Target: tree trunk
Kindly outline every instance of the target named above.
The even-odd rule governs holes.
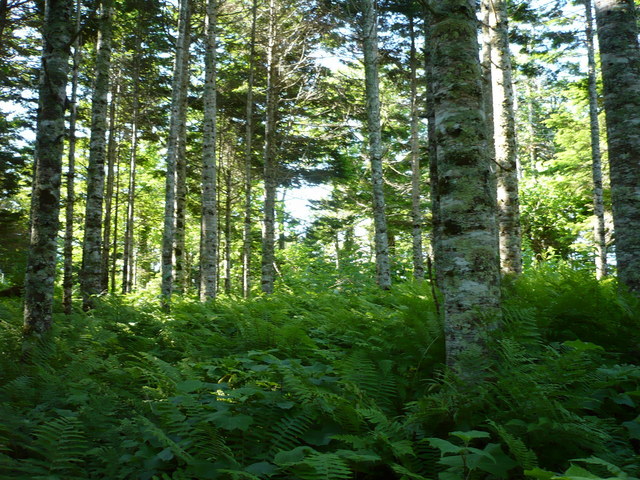
[[[593,193],[594,212],[595,218],[594,233],[596,252],[595,262],[596,266],[596,278],[601,279],[607,275],[607,265],[606,256],[607,252],[603,192],[602,166],[600,146],[600,130],[598,116],[598,102],[594,40],[592,6],[591,0],[585,0],[586,22],[586,38],[588,62],[588,78],[590,125],[592,156],[592,175],[594,188]]]
[[[32,196],[31,229],[30,243],[25,280],[24,334],[41,334],[50,329],[52,322],[52,309],[56,268],[56,258],[61,175],[62,171],[63,140],[65,132],[65,107],[69,52],[72,41],[73,29],[72,13],[73,5],[72,0],[49,0],[45,6],[45,18],[43,32],[44,42],[39,97],[39,111],[37,124],[34,181]]]
[[[637,192],[640,181],[640,131],[637,127],[640,123],[640,51],[637,34],[637,22],[635,6],[633,0],[595,0],[604,92],[604,101],[608,139],[608,145],[617,266],[619,281],[634,292],[640,295],[640,197]]]
[[[362,0],[363,18],[363,48],[365,72],[365,84],[369,153],[371,165],[371,172],[376,258],[376,280],[378,285],[384,289],[390,288],[391,282],[387,225],[385,210],[385,201],[383,187],[382,148],[380,118],[380,109],[378,67],[379,58],[378,53],[377,16],[375,0]]]
[[[87,173],[87,193],[83,247],[82,282],[83,306],[85,310],[93,308],[95,296],[103,293],[102,282],[102,224],[105,174],[104,170],[106,147],[105,142],[106,138],[109,82],[109,74],[111,63],[112,23],[113,15],[113,0],[103,0],[101,4],[101,10],[92,101],[91,130],[89,152],[89,161]]]
[[[442,257],[437,262],[442,270],[441,290],[444,297],[444,312],[447,364],[466,377],[481,375],[484,331],[493,326],[500,307],[499,268],[495,221],[495,201],[488,158],[486,154],[487,139],[481,73],[478,52],[476,8],[474,0],[440,0],[433,10],[432,40],[434,101],[437,150],[437,179],[431,180],[437,182],[441,220],[441,246],[434,252]]]
[[[489,5],[489,21],[491,68],[491,90],[493,101],[493,128],[497,184],[498,221],[501,268],[504,274],[521,274],[522,268],[521,235],[518,188],[518,177],[515,121],[512,75],[508,35],[507,5],[505,0],[490,0]]]
[[[190,0],[181,0],[180,5],[178,35],[172,85],[171,114],[168,140],[167,145],[167,156],[164,222],[162,248],[162,264],[161,301],[163,309],[169,309],[171,297],[174,285],[174,253],[176,229],[176,188],[178,145],[179,136],[182,128],[181,124],[185,121],[183,101],[187,98],[181,93],[185,85],[184,78],[184,56],[188,53],[185,49],[185,39],[190,21]]]
[[[417,58],[414,25],[414,18],[410,15],[409,20],[410,39],[411,43],[410,52],[410,95],[411,127],[410,150],[412,174],[411,193],[412,191],[412,242],[413,264],[413,273],[415,278],[420,280],[424,278],[424,270],[422,238],[422,226],[423,222],[421,202],[421,176],[419,142],[419,118],[417,84]]]
[[[103,250],[102,255],[102,291],[106,292],[109,291],[109,274],[111,241],[112,207],[114,190],[116,153],[117,148],[116,139],[116,110],[119,93],[119,84],[116,82],[112,88],[111,101],[109,116],[109,131],[107,145],[107,177],[105,197],[105,204],[103,241],[102,246]]]
[[[243,260],[243,272],[242,291],[244,299],[250,296],[251,282],[252,220],[251,208],[252,206],[252,171],[251,173],[254,122],[253,121],[253,98],[255,55],[255,46],[257,15],[257,0],[253,0],[252,7],[252,20],[251,29],[249,66],[248,77],[248,87],[246,101],[246,123],[244,160],[245,182],[245,195],[242,256]]]
[[[225,275],[224,290],[227,295],[231,293],[231,247],[232,225],[231,221],[232,209],[232,176],[230,161],[230,156],[228,159],[225,171],[225,185],[226,189],[225,206]]]
[[[110,275],[110,291],[113,295],[116,290],[116,277],[117,261],[118,245],[119,223],[120,200],[121,178],[120,146],[120,142],[119,141],[116,151],[116,160],[115,189],[114,222],[113,242],[111,246],[112,250],[111,256]]]
[[[267,79],[265,125],[264,168],[264,187],[265,191],[262,248],[262,267],[261,288],[263,292],[268,294],[273,293],[275,277],[275,208],[277,183],[276,178],[276,143],[277,121],[279,79],[277,47],[277,9],[276,0],[269,0],[269,25],[267,55]]]
[[[217,293],[218,263],[218,230],[217,191],[216,138],[217,101],[216,92],[217,73],[216,69],[217,19],[217,0],[208,0],[207,7],[207,20],[205,62],[204,108],[203,143],[202,206],[201,275],[200,299],[204,301],[215,298]]]
[[[68,169],[66,178],[65,232],[64,241],[63,294],[63,308],[66,315],[70,315],[72,311],[73,273],[73,258],[75,187],[75,162],[76,140],[77,105],[78,76],[81,57],[80,41],[79,40],[81,24],[81,0],[77,0],[76,9],[76,18],[72,75],[71,98],[69,103],[70,113],[68,137]]]

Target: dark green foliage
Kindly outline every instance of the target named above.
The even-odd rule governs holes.
[[[205,305],[186,300],[176,303],[171,316],[158,311],[152,300],[105,298],[89,317],[83,313],[57,318],[52,336],[21,345],[19,300],[6,298],[0,305],[0,479],[287,479],[404,479],[419,480],[506,479],[535,478],[630,478],[638,473],[640,367],[636,367],[630,347],[638,342],[639,320],[636,305],[609,284],[600,284],[579,273],[560,269],[532,272],[507,287],[503,328],[489,341],[496,356],[486,361],[491,377],[472,390],[442,368],[443,350],[439,323],[427,284],[397,286],[388,293],[363,284],[313,290],[308,282],[296,282],[290,292],[248,301],[224,300]]]

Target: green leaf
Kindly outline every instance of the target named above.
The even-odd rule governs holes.
[[[458,454],[464,451],[466,448],[459,446],[455,445],[449,441],[438,438],[427,438],[431,446],[439,449],[443,455],[446,454]]]
[[[537,467],[530,470],[525,470],[524,472],[527,477],[529,477],[541,480],[549,480],[553,479],[556,475],[554,472],[546,471]]]
[[[168,461],[175,457],[174,456],[174,455],[171,449],[172,448],[166,448],[156,455],[157,457],[158,458],[164,461]]]
[[[629,438],[632,439],[640,440],[640,415],[636,419],[623,423],[629,432]]]
[[[182,393],[190,393],[197,390],[203,388],[204,384],[201,380],[190,379],[185,381],[184,381],[177,384],[176,387],[177,390]]]
[[[310,447],[306,446],[300,446],[288,451],[283,451],[276,454],[274,458],[274,462],[278,465],[284,466],[288,466],[297,464],[303,461],[307,454],[315,452],[315,450]]]
[[[472,430],[470,431],[455,431],[450,433],[451,436],[454,436],[459,438],[466,444],[470,443],[471,440],[479,438],[490,438],[490,433],[484,431]]]
[[[255,463],[245,468],[245,471],[251,474],[258,476],[264,475],[269,476],[275,473],[278,468],[274,465],[268,462],[265,461],[261,462]]]
[[[571,467],[567,470],[563,476],[571,480],[585,480],[589,479],[594,480],[602,480],[601,478],[593,474],[587,470],[579,466],[575,465],[571,465]]]
[[[210,421],[215,422],[215,426],[227,430],[232,430],[237,429],[245,432],[254,422],[253,417],[243,414],[230,414],[230,412],[224,410],[212,414],[207,417]]]

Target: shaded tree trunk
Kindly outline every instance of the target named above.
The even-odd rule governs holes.
[[[102,293],[102,225],[105,175],[104,171],[106,148],[105,142],[106,138],[109,83],[109,74],[111,63],[112,23],[113,15],[113,0],[103,0],[101,4],[101,11],[92,102],[91,128],[89,152],[89,161],[87,173],[87,193],[81,283],[83,299],[83,308],[86,310],[94,307],[93,297]]]
[[[594,233],[596,252],[595,262],[596,266],[596,278],[601,279],[607,275],[607,262],[606,257],[607,253],[603,190],[603,184],[602,165],[600,145],[600,130],[598,116],[598,102],[595,55],[593,24],[592,4],[591,0],[585,0],[586,26],[586,38],[588,62],[588,79],[589,101],[590,127],[592,156],[593,199],[595,220]]]
[[[492,189],[491,172],[486,151],[487,142],[481,71],[478,55],[477,26],[475,1],[441,0],[433,8],[432,40],[434,100],[437,153],[437,183],[441,221],[440,247],[434,252],[442,257],[436,262],[442,270],[440,287],[444,298],[444,312],[447,364],[466,377],[473,377],[481,373],[482,363],[480,359],[484,353],[483,332],[494,325],[500,307],[499,268],[495,222],[495,195]]]
[[[640,294],[640,197],[638,193],[640,182],[640,131],[637,127],[640,123],[640,48],[638,43],[637,18],[635,6],[633,0],[595,0],[604,92],[604,101],[608,139],[608,145],[617,266],[619,280],[632,291]]]
[[[242,260],[243,270],[242,289],[243,297],[248,298],[250,294],[251,284],[252,219],[251,206],[252,208],[252,173],[251,169],[252,159],[253,135],[254,124],[253,119],[253,96],[254,80],[255,58],[255,46],[257,15],[257,0],[253,0],[252,7],[252,18],[250,44],[249,50],[250,54],[249,61],[248,82],[246,102],[246,120],[245,143],[244,159],[245,193]]]
[[[78,76],[81,57],[80,41],[81,15],[82,2],[78,0],[76,6],[76,15],[74,49],[72,73],[71,98],[69,104],[70,112],[68,138],[68,168],[66,179],[65,229],[64,244],[63,291],[63,310],[68,316],[72,313],[73,267],[74,216],[75,196],[75,162],[76,140],[77,105]]]
[[[377,17],[375,0],[362,0],[363,18],[363,48],[365,72],[365,84],[369,153],[371,165],[371,172],[376,259],[376,280],[378,285],[385,290],[391,287],[388,235],[383,187],[382,148],[380,117],[380,104],[378,70],[379,57],[378,52]]]
[[[204,112],[203,139],[202,212],[201,269],[201,276],[200,299],[204,301],[215,298],[217,293],[218,267],[218,232],[216,143],[216,129],[217,107],[216,88],[217,74],[216,70],[217,18],[217,2],[213,0],[208,0],[207,9],[206,43],[205,58]]]
[[[44,44],[42,55],[42,66],[39,89],[39,107],[36,136],[35,165],[32,199],[30,242],[25,279],[24,334],[41,334],[50,329],[52,322],[52,311],[56,263],[57,238],[59,226],[59,206],[62,169],[63,140],[65,132],[65,110],[69,52],[72,41],[73,29],[72,13],[73,5],[72,0],[48,0],[45,6],[45,17],[43,30]]]
[[[421,177],[419,139],[419,118],[417,84],[417,57],[414,24],[414,19],[412,15],[409,18],[409,26],[411,46],[410,49],[410,93],[411,129],[410,148],[412,175],[412,182],[411,186],[412,198],[412,238],[413,270],[414,278],[419,279],[424,279],[423,245],[422,238],[422,226],[423,222],[421,200]]]
[[[225,169],[225,187],[226,191],[225,204],[225,276],[224,289],[226,294],[231,294],[231,248],[232,226],[232,175],[230,161],[230,156]]]
[[[519,206],[517,156],[512,74],[508,35],[507,5],[505,0],[490,0],[488,9],[490,42],[491,74],[491,85],[494,145],[496,169],[499,239],[501,266],[502,272],[508,274],[520,274],[522,269],[521,234]]]
[[[117,260],[118,247],[119,221],[121,178],[120,145],[118,141],[116,156],[115,193],[114,218],[114,227],[111,258],[110,273],[110,291],[113,295],[116,290],[116,282]]]
[[[172,85],[171,115],[167,148],[164,222],[162,246],[162,259],[161,302],[164,309],[169,309],[170,301],[174,286],[174,253],[176,234],[176,193],[177,159],[179,151],[179,136],[182,129],[181,123],[185,121],[184,114],[184,106],[183,101],[187,98],[181,91],[185,87],[184,76],[184,55],[188,55],[185,49],[185,36],[188,31],[188,25],[190,21],[190,0],[181,0],[180,5],[178,35]]]

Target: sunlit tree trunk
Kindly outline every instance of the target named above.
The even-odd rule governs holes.
[[[383,188],[382,147],[380,117],[380,103],[378,69],[379,58],[378,51],[377,18],[375,0],[362,0],[363,21],[362,19],[363,49],[365,73],[365,85],[368,137],[372,187],[375,240],[376,276],[377,284],[384,289],[390,288],[391,283],[387,224],[385,210],[385,201]]]
[[[252,7],[252,17],[251,32],[249,52],[249,61],[248,82],[246,102],[246,121],[245,142],[244,161],[245,193],[243,239],[242,262],[243,268],[242,291],[245,298],[249,297],[251,286],[252,217],[251,209],[252,207],[252,155],[254,122],[253,121],[253,96],[254,80],[255,58],[255,45],[257,14],[257,0],[253,0]]]
[[[112,88],[110,109],[109,116],[109,129],[107,145],[107,173],[105,197],[105,208],[103,225],[104,225],[102,246],[103,250],[102,255],[102,291],[109,291],[109,275],[111,240],[112,209],[114,190],[116,154],[117,153],[116,136],[117,127],[116,124],[116,112],[119,93],[119,86],[116,80]]]
[[[600,130],[598,116],[598,99],[594,39],[592,5],[591,0],[585,0],[586,26],[586,38],[588,62],[588,78],[590,125],[592,156],[592,175],[594,188],[593,192],[594,214],[595,218],[594,233],[596,252],[595,262],[596,266],[596,278],[601,279],[607,275],[605,215],[604,207],[602,165],[600,145]]]
[[[181,92],[185,85],[184,56],[188,53],[185,49],[185,37],[190,19],[190,0],[181,0],[180,5],[178,35],[172,85],[171,114],[168,140],[167,145],[164,224],[162,246],[162,264],[161,301],[164,309],[168,310],[174,286],[174,252],[176,232],[176,193],[177,159],[179,147],[179,135],[182,129],[181,123],[185,121],[184,114],[184,106],[183,102],[187,97]]]
[[[437,185],[439,196],[441,228],[440,248],[434,253],[443,257],[438,260],[442,279],[441,289],[444,299],[444,315],[447,364],[463,376],[474,376],[482,366],[480,359],[484,352],[482,333],[494,324],[500,303],[499,281],[500,277],[495,224],[495,196],[492,187],[489,159],[486,153],[487,139],[477,35],[476,5],[474,0],[439,0],[434,6],[432,32],[433,71],[435,122],[437,149]]]
[[[267,79],[265,125],[264,168],[264,187],[265,191],[263,225],[262,248],[262,267],[261,288],[264,293],[273,293],[275,277],[275,213],[276,191],[277,184],[276,179],[276,139],[279,77],[277,51],[277,7],[276,0],[269,0],[269,24],[267,52]]]
[[[633,0],[596,0],[595,3],[604,91],[604,101],[608,139],[608,146],[617,267],[619,280],[633,292],[640,293],[640,196],[638,192],[640,181],[640,87],[640,50],[638,42],[637,19],[635,6]]]
[[[75,200],[75,167],[76,137],[78,76],[81,57],[80,41],[81,15],[82,2],[78,0],[76,6],[75,39],[73,43],[74,52],[73,59],[71,91],[69,106],[70,111],[68,137],[68,169],[66,177],[65,233],[64,238],[64,247],[63,294],[63,307],[65,314],[70,315],[72,311],[73,269],[74,212]]]
[[[52,322],[52,311],[56,263],[57,240],[59,225],[59,206],[62,169],[63,140],[65,132],[65,111],[68,64],[74,25],[72,18],[73,0],[48,0],[45,5],[45,17],[43,29],[44,45],[42,53],[42,64],[39,97],[39,109],[37,122],[34,179],[32,195],[32,201],[30,241],[25,281],[24,334],[41,334],[50,329]]]
[[[519,206],[517,156],[512,71],[509,48],[507,7],[506,0],[489,0],[489,30],[491,41],[491,90],[493,101],[493,130],[495,153],[500,254],[502,272],[508,274],[520,274],[522,269],[521,234]]]
[[[102,279],[102,229],[104,193],[107,119],[108,107],[109,77],[111,62],[112,25],[113,15],[113,0],[102,0],[101,8],[92,101],[91,128],[89,151],[89,161],[87,173],[87,192],[83,249],[81,283],[84,309],[94,308],[93,298],[103,292]]]
[[[207,19],[205,63],[204,110],[203,143],[202,239],[201,244],[201,280],[200,297],[202,301],[215,298],[217,293],[218,265],[218,223],[217,200],[216,133],[217,102],[216,95],[216,85],[217,1],[209,0],[207,4]]]
[[[424,279],[423,245],[422,238],[423,233],[422,228],[423,221],[421,199],[421,176],[419,142],[419,117],[417,83],[417,57],[414,24],[414,18],[410,15],[409,20],[410,39],[411,43],[410,52],[410,78],[411,90],[410,95],[411,127],[410,148],[412,175],[412,240],[413,270],[414,278],[419,279]]]

